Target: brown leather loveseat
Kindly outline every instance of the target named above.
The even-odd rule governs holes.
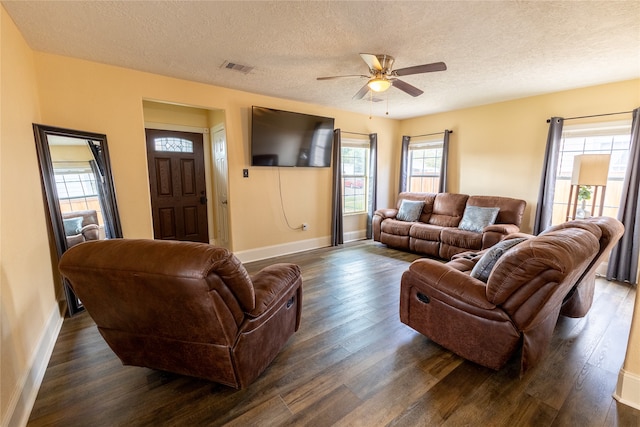
[[[390,247],[444,259],[451,259],[455,254],[471,250],[477,251],[491,247],[511,233],[518,232],[526,204],[525,200],[494,196],[472,196],[454,193],[426,193],[404,192],[399,194],[396,208],[378,209],[374,214],[372,222],[374,240],[385,244]],[[419,210],[403,215],[403,211],[406,206],[415,207]]]
[[[400,317],[402,322],[446,348],[471,361],[496,370],[502,367],[520,346],[522,371],[537,364],[547,349],[559,314],[566,309],[568,315],[577,316],[586,314],[591,303],[596,267],[622,235],[623,228],[619,221],[605,217],[588,220],[576,220],[548,230],[536,237],[517,233],[509,236],[500,244],[478,254],[461,254],[446,264],[430,259],[415,260],[401,278]]]
[[[237,388],[243,388],[255,380],[272,361],[299,326],[302,300],[302,280],[299,267],[293,264],[274,264],[250,276],[237,258],[226,249],[201,243],[155,240],[115,239],[85,242],[71,248],[62,255],[59,267],[108,344],[125,365],[142,366],[206,379]]]
[[[90,240],[98,240],[100,237],[100,231],[97,213],[95,210],[82,210],[62,213],[63,222],[68,248],[82,242]]]

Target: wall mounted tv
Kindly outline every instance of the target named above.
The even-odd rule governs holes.
[[[298,167],[330,167],[331,162],[334,124],[334,118],[324,117],[253,106],[252,110],[251,131],[251,166]]]

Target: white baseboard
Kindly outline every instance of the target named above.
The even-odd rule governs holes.
[[[315,249],[331,246],[331,239],[329,235],[325,237],[317,238],[289,243],[258,248],[244,251],[234,252],[237,258],[242,262],[251,262],[294,253]],[[366,239],[366,230],[359,230],[345,233],[344,234],[344,242],[349,242]]]
[[[359,230],[355,231],[349,232],[344,233],[344,240],[345,242],[349,242],[366,239],[366,230]]]
[[[40,387],[51,356],[64,319],[60,314],[60,308],[56,302],[46,323],[40,340],[30,362],[29,367],[19,382],[11,397],[5,417],[2,421],[2,426],[13,427],[26,426]]]
[[[243,251],[233,252],[242,263],[255,261],[304,251],[326,247],[331,245],[331,237],[325,237],[317,238],[270,246]]]
[[[617,401],[640,411],[640,377],[636,374],[621,369],[618,376],[618,380],[615,393],[612,395]]]

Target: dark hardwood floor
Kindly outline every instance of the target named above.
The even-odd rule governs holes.
[[[416,257],[369,241],[348,244],[340,248],[327,248],[246,265],[250,272],[277,261],[295,262],[301,266],[304,279],[303,315],[301,326],[269,368],[247,389],[238,391],[206,381],[143,368],[123,366],[106,345],[86,313],[65,320],[29,421],[29,426],[124,426],[199,425],[278,426],[282,425],[445,426],[640,426],[640,412],[616,402],[612,397],[625,353],[636,288],[599,279],[594,304],[588,315],[583,319],[559,318],[549,351],[541,364],[520,378],[518,354],[498,373],[463,360],[400,323],[398,313],[400,275]]]

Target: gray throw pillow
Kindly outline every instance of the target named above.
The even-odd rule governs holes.
[[[471,271],[470,276],[482,281],[486,283],[495,264],[502,255],[514,246],[528,239],[523,237],[521,238],[515,238],[501,241],[486,251],[485,253],[476,264]]]
[[[459,224],[458,228],[463,230],[481,233],[485,227],[494,224],[495,221],[499,212],[499,208],[495,207],[487,207],[467,206],[463,214],[463,217]]]
[[[396,217],[397,220],[411,222],[417,221],[420,217],[424,206],[424,201],[414,201],[403,199]]]
[[[82,229],[82,225],[83,217],[74,217],[72,218],[63,219],[63,223],[65,231],[65,236],[72,236],[76,235],[80,233]]]

